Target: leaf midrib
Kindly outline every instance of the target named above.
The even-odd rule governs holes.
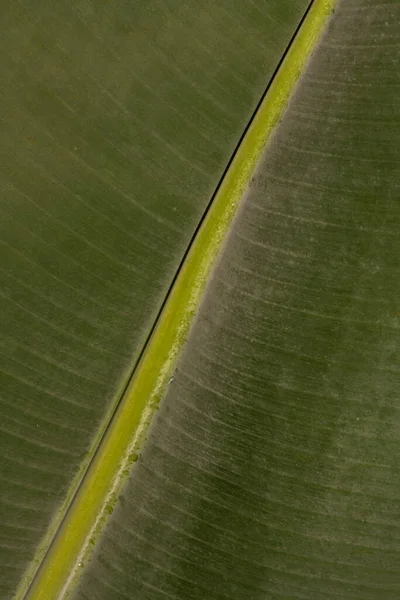
[[[263,149],[284,111],[287,101],[304,66],[337,0],[311,0],[248,123],[191,238],[153,324],[115,406],[92,448],[92,456],[84,471],[75,480],[74,489],[64,503],[62,517],[43,557],[36,559],[37,569],[32,578],[24,577],[15,599],[50,600],[64,596],[76,576],[91,544],[104,526],[107,516],[115,503],[118,490],[127,476],[144,440],[147,429],[170,378],[176,359],[185,340],[208,278],[254,168]]]

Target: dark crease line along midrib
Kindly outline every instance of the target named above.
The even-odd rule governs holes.
[[[261,105],[270,86],[288,53],[300,29],[315,0],[311,0],[286,49],[273,74],[261,98],[236,146],[235,150],[222,175],[214,193],[211,198],[202,216],[190,241],[174,276],[169,289],[163,301],[156,319],[143,346],[139,356],[123,389],[105,428],[101,433],[101,437],[97,442],[97,446],[81,477],[78,485],[69,501],[68,508],[64,513],[60,523],[58,523],[56,531],[39,566],[39,570],[45,560],[50,552],[57,535],[64,523],[71,507],[74,503],[88,472],[97,456],[104,440],[106,439],[111,425],[117,412],[122,399],[140,363],[162,313],[174,287],[177,278],[180,273],[195,239],[209,211],[213,201],[232,162],[258,110]],[[37,570],[24,596],[26,598],[36,581]]]

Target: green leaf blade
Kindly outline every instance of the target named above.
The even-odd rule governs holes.
[[[201,307],[193,331],[144,450],[115,509],[106,534],[77,591],[76,600],[186,598],[200,599],[285,598],[344,598],[366,600],[397,598],[399,591],[398,567],[400,548],[398,532],[399,448],[398,442],[400,374],[398,361],[399,235],[398,189],[400,146],[397,61],[399,4],[342,1],[257,171]]]
[[[264,6],[208,2],[200,8],[197,3],[43,3],[38,7],[27,0],[5,8],[1,41],[2,117],[0,232],[1,244],[1,402],[0,471],[1,485],[0,596],[6,599],[25,590],[65,512],[106,427],[165,296],[185,248],[261,92],[278,61],[306,5],[305,1],[269,3]]]
[[[328,15],[329,2],[322,0],[311,8],[282,65],[247,132],[187,257],[144,355],[128,387],[117,412],[106,434],[50,550],[29,592],[29,598],[41,599],[50,594],[55,597],[67,595],[86,562],[92,546],[95,542],[115,504],[115,498],[132,462],[130,456],[136,457],[156,406],[164,392],[178,354],[181,349],[212,265],[231,221],[244,188],[267,139],[285,107],[287,99],[299,73],[315,44]]]

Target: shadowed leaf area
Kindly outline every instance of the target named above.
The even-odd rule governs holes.
[[[0,277],[0,599],[11,598],[43,535],[77,481],[88,452],[110,414],[148,334],[187,245],[248,120],[307,6],[306,0],[194,2],[101,0],[56,2],[23,0],[2,6],[1,63],[0,236],[1,244]]]
[[[74,600],[204,600],[322,600],[397,600],[400,596],[400,484],[399,259],[400,103],[399,39],[400,5],[396,2],[349,0],[340,3],[250,184],[166,396],[154,422],[144,451],[139,459],[111,517],[109,526],[78,586]]]

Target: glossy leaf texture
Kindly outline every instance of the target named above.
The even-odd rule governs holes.
[[[400,214],[399,210],[400,138],[399,3],[370,0],[341,1],[256,171],[199,310],[192,332],[138,462],[111,518],[108,529],[80,581],[74,600],[183,599],[191,600],[298,599],[394,600],[400,597],[400,441],[399,298]]]
[[[246,124],[306,8],[306,0],[177,2],[173,0],[137,2],[113,1],[34,2],[23,0],[2,6],[1,67],[0,268],[0,378],[0,598],[10,599],[38,544],[78,480],[91,448],[110,414],[148,334],[189,241]]]

